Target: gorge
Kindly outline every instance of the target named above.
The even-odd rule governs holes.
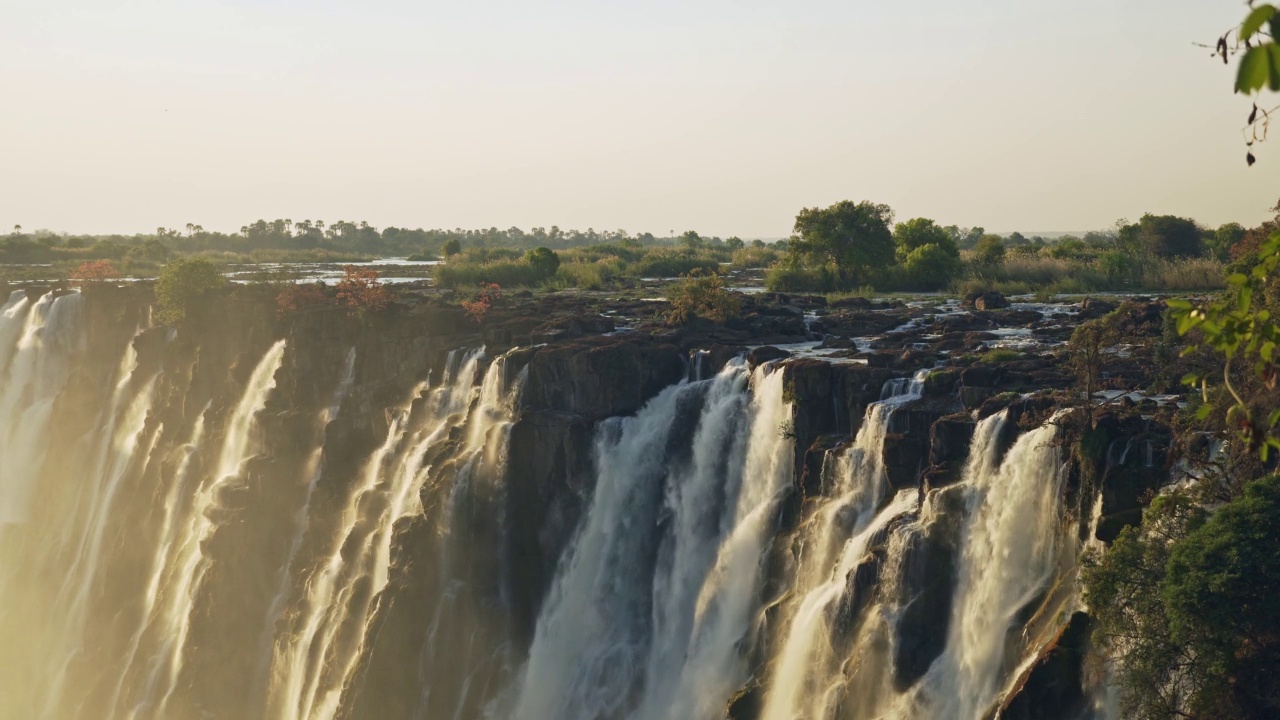
[[[645,302],[545,297],[499,307],[482,326],[427,296],[366,318],[333,309],[282,317],[250,287],[227,290],[177,329],[155,323],[148,287],[18,289],[0,310],[0,592],[0,717],[125,720],[218,718],[623,719],[1112,718],[1105,668],[1089,659],[1089,619],[1077,585],[1082,555],[1140,517],[1142,496],[1175,476],[1168,423],[1177,398],[1126,397],[1088,411],[1074,400],[1060,345],[1078,322],[1117,309],[1110,303],[912,304],[775,295],[749,298],[741,320],[671,329],[647,321]],[[1158,335],[1162,303],[1134,300],[1122,306],[1130,335]],[[1107,369],[1108,383],[1122,391],[1150,384],[1149,369],[1121,353]],[[986,362],[980,354],[998,346],[1026,351]]]

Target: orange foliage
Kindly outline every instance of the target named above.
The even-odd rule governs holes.
[[[471,301],[462,301],[462,306],[466,315],[474,321],[478,323],[482,322],[496,301],[501,298],[501,287],[497,284],[482,285],[479,294]]]
[[[352,315],[365,312],[385,310],[393,300],[393,293],[379,281],[379,272],[374,269],[349,265],[344,268],[345,277],[337,284],[337,297],[338,303],[347,307]]]
[[[87,261],[78,266],[70,275],[70,279],[85,282],[99,282],[118,277],[118,272],[110,260],[103,259],[94,261]]]
[[[318,283],[291,285],[276,296],[277,312],[282,315],[322,306],[328,301],[323,284]]]

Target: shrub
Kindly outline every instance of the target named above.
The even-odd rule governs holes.
[[[451,238],[443,243],[441,247],[441,253],[444,257],[448,258],[461,252],[462,248],[459,240],[455,238]]]
[[[545,247],[538,247],[528,251],[523,258],[544,280],[556,274],[561,262],[559,256],[553,251]]]
[[[939,244],[927,244],[913,249],[907,254],[902,266],[905,282],[917,289],[934,290],[946,287],[959,270],[958,256]]]
[[[482,287],[477,295],[471,300],[461,302],[462,306],[466,315],[477,323],[481,323],[485,318],[493,306],[501,297],[501,287],[496,284],[489,284]]]
[[[283,315],[322,307],[328,302],[328,298],[325,285],[318,282],[316,283],[298,284],[290,285],[282,290],[276,297],[277,313]]]
[[[380,282],[378,270],[371,268],[349,265],[344,268],[344,278],[337,283],[337,301],[348,308],[348,313],[352,315],[385,310],[393,300],[393,293]]]
[[[985,353],[981,358],[981,362],[988,363],[993,363],[1006,362],[1020,359],[1023,353],[1007,348],[993,348]]]
[[[223,288],[227,282],[217,267],[207,259],[188,257],[176,259],[164,266],[157,279],[154,290],[159,306],[158,319],[167,324],[182,323],[208,293]]]
[[[686,275],[698,270],[708,273],[718,272],[719,262],[708,253],[685,250],[654,250],[626,268],[626,274],[637,277],[673,277]]]
[[[770,248],[764,247],[740,248],[733,253],[731,263],[735,268],[767,268],[780,259],[780,253]]]
[[[981,268],[989,268],[1001,265],[1005,261],[1006,250],[1001,237],[994,235],[983,235],[978,241],[972,253],[972,261]]]
[[[672,305],[665,318],[668,323],[673,325],[684,324],[694,317],[700,317],[719,322],[738,315],[741,310],[741,296],[728,290],[724,286],[722,277],[718,273],[695,270],[668,287],[668,298]]]
[[[827,293],[837,290],[837,273],[829,266],[807,267],[794,267],[784,263],[778,263],[768,269],[765,279],[765,285],[768,290],[776,292],[810,292]]]
[[[119,273],[110,260],[104,260],[87,261],[82,263],[73,270],[69,278],[83,283],[96,283],[119,277]]]

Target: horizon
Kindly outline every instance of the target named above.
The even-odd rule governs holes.
[[[1280,154],[1263,145],[1258,166],[1246,169],[1240,134],[1250,100],[1229,94],[1234,74],[1198,47],[1238,21],[1238,3],[1141,0],[1121,7],[1099,0],[1063,7],[1032,7],[1006,0],[971,9],[933,0],[907,7],[871,7],[818,0],[796,4],[704,2],[692,7],[664,1],[637,9],[566,0],[529,6],[504,0],[462,7],[422,6],[397,0],[361,5],[198,1],[186,4],[19,0],[0,32],[0,57],[8,68],[10,112],[0,119],[0,150],[10,170],[0,182],[0,224],[72,234],[132,234],[192,222],[231,233],[249,217],[362,218],[379,227],[551,227],[697,230],[722,237],[786,237],[797,211],[846,199],[889,203],[901,219],[921,216],[960,226],[1105,228],[1148,212],[1191,217],[1211,228],[1233,220],[1250,226],[1268,217],[1280,173]]]

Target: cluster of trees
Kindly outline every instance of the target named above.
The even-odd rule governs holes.
[[[160,227],[153,233],[133,235],[63,235],[45,231],[25,234],[20,225],[0,241],[0,263],[42,263],[70,257],[164,263],[175,253],[191,253],[207,251],[246,253],[258,250],[301,251],[325,251],[375,256],[417,256],[424,259],[453,254],[464,248],[563,249],[614,243],[633,247],[742,248],[747,242],[735,237],[724,239],[690,231],[661,238],[647,232],[631,235],[624,230],[598,231],[590,227],[585,231],[536,227],[527,232],[517,227],[470,230],[414,229],[393,227],[377,228],[366,222],[278,219],[269,221],[260,219],[233,233],[210,231],[190,222],[182,230]],[[761,247],[766,244],[760,239],[752,243]]]
[[[984,229],[941,225],[928,218],[915,218],[895,223],[892,208],[878,203],[843,201],[826,208],[805,208],[797,215],[787,257],[773,276],[782,290],[844,290],[869,285],[881,290],[937,290],[949,287],[965,273],[981,278],[1002,266],[1010,255],[1041,256],[1094,263],[1110,277],[1131,275],[1146,261],[1209,258],[1224,262],[1232,259],[1237,247],[1247,247],[1250,232],[1234,222],[1210,231],[1190,219],[1171,215],[1146,214],[1137,222],[1118,221],[1114,230],[1050,239],[1039,236],[1028,237],[1016,232],[1005,237],[986,233]]]

